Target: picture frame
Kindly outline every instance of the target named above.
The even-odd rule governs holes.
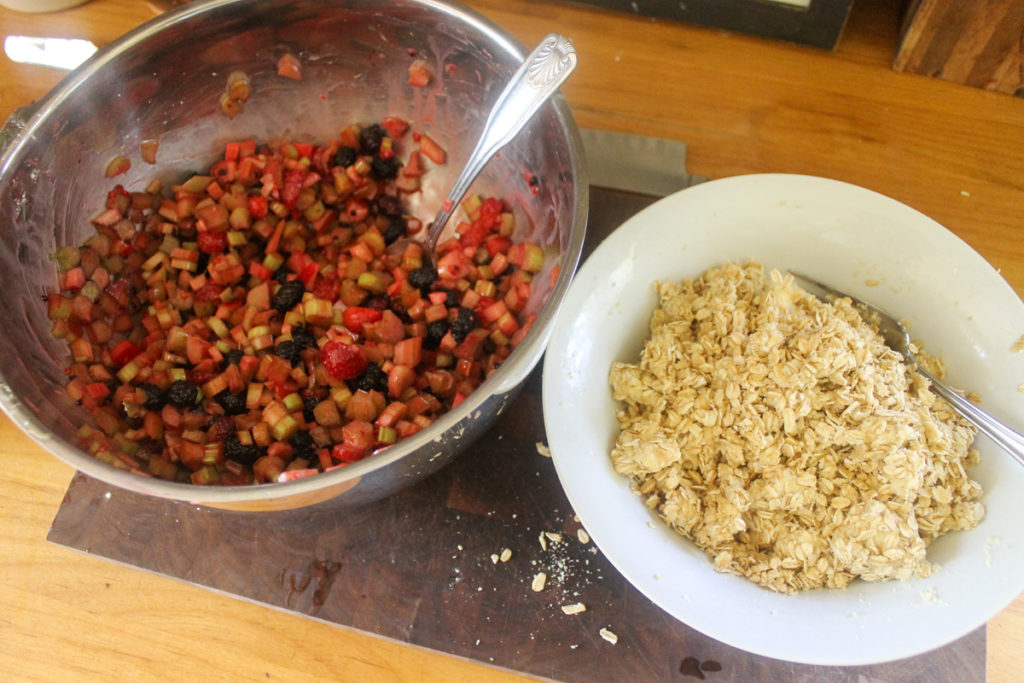
[[[835,48],[843,31],[853,0],[572,0],[576,2],[635,15],[674,20],[830,50]]]

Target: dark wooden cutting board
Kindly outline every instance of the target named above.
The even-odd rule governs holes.
[[[672,618],[632,587],[591,543],[582,543],[576,535],[580,526],[558,482],[552,461],[540,453],[537,444],[545,444],[539,366],[493,428],[449,467],[391,498],[355,509],[338,508],[329,502],[301,510],[273,513],[236,513],[146,497],[113,488],[80,474],[74,478],[47,538],[52,542],[286,610],[509,669],[561,680],[614,681],[703,679],[725,681],[985,681],[985,628],[931,653],[892,663],[863,667],[819,667],[784,662],[746,653],[707,637]],[[593,188],[588,250],[652,198]],[[537,593],[530,586],[535,574],[542,571],[548,576],[546,588]],[[587,605],[584,613],[566,616],[560,607],[579,602]],[[618,636],[617,644],[608,643],[599,633],[604,627]],[[545,532],[562,535],[559,543],[546,536],[546,550],[538,539]],[[512,553],[507,562],[491,560],[507,547]]]

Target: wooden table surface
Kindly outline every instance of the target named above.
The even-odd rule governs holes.
[[[564,91],[581,126],[686,140],[689,171],[713,178],[752,172],[792,172],[834,177],[879,191],[924,212],[958,234],[998,269],[1019,294],[1024,292],[1024,148],[1024,100],[891,70],[890,65],[899,32],[896,0],[857,0],[839,49],[832,53],[669,22],[619,15],[568,4],[535,0],[472,0],[468,3],[529,46],[553,29],[572,37],[582,58]],[[4,466],[0,471],[0,668],[5,679],[32,680],[219,679],[260,680],[513,680],[516,675],[249,603],[49,544],[44,537],[74,472],[41,450],[0,416]],[[0,9],[0,34],[82,38],[104,45],[155,14],[144,0],[95,0],[78,8],[50,15],[28,15]],[[1017,681],[1024,668],[1024,597],[1020,597],[989,623],[989,681]],[[0,56],[0,117],[44,95],[63,75],[46,67],[20,65]]]

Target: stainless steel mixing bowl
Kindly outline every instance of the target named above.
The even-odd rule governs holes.
[[[425,189],[411,201],[415,213],[426,219],[435,214],[461,163],[468,156],[492,102],[527,53],[515,40],[488,20],[461,6],[428,0],[230,0],[192,3],[148,23],[97,53],[33,108],[11,118],[0,141],[0,321],[0,404],[11,419],[45,448],[80,471],[111,484],[145,494],[240,510],[286,509],[332,499],[355,504],[381,498],[436,471],[490,426],[542,355],[559,304],[578,263],[585,231],[588,194],[578,130],[564,99],[558,95],[486,169],[473,189],[510,199],[519,215],[520,237],[543,244],[551,256],[536,282],[547,282],[552,267],[561,269],[553,286],[530,303],[539,318],[511,357],[469,398],[425,430],[379,454],[344,468],[288,483],[240,487],[203,487],[169,482],[126,472],[98,461],[79,448],[74,435],[89,415],[62,395],[69,351],[50,335],[43,294],[56,286],[55,250],[84,240],[115,181],[134,191],[156,177],[171,183],[212,163],[229,140],[333,139],[348,123],[376,121],[389,114],[408,119],[448,148],[449,162],[424,176]],[[254,89],[243,113],[230,120],[220,110],[218,99],[232,70],[246,71]],[[407,68],[413,54],[428,61],[436,78],[428,88],[409,87]],[[277,58],[287,51],[301,57],[303,78],[299,82],[276,75]],[[104,177],[106,163],[120,153],[133,160],[129,172],[112,180]],[[158,165],[150,166],[140,160],[140,142],[159,139]],[[530,173],[540,180],[536,193],[527,180]]]

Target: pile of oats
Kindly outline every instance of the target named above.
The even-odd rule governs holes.
[[[983,518],[982,490],[965,469],[978,461],[978,453],[970,447],[976,432],[930,391],[924,378],[905,366],[900,355],[889,349],[847,301],[823,303],[774,270],[767,279],[761,264],[725,264],[694,280],[656,285],[661,303],[650,321],[651,334],[636,364],[616,363],[609,374],[614,398],[622,402],[618,417],[621,432],[611,455],[616,471],[631,478],[634,491],[675,530],[698,543],[719,570],[738,574],[774,590],[788,593],[822,587],[843,587],[856,577],[870,581],[928,576],[934,569],[925,557],[926,545],[945,532],[972,528]]]

